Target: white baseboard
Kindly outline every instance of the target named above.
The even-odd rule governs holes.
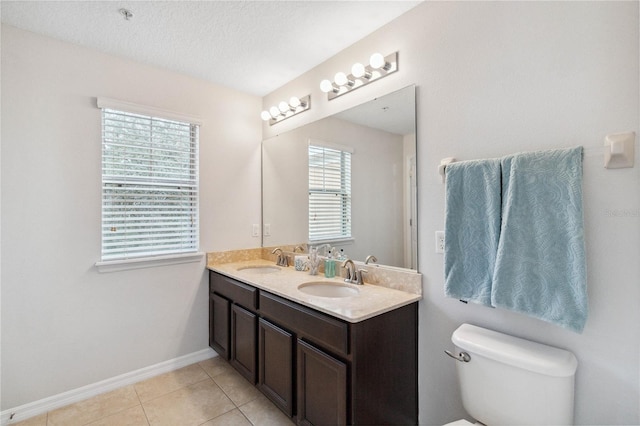
[[[216,352],[208,348],[202,350],[127,373],[55,395],[0,412],[0,425],[6,425],[27,419],[67,405],[75,403],[115,389],[135,383],[201,361],[218,356]]]

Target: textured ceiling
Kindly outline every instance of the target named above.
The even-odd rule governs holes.
[[[2,22],[19,28],[179,72],[262,97],[314,67],[417,5],[418,1],[9,1],[1,0]],[[127,21],[119,12],[119,8],[127,8],[135,15]]]

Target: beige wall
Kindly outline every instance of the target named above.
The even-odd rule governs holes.
[[[100,256],[101,178],[101,118],[95,97],[102,96],[201,117],[200,138],[200,179],[201,251],[260,247],[260,239],[251,237],[251,224],[260,222],[260,98],[194,79],[4,26],[2,38],[2,410],[14,407],[204,349],[207,345],[207,278],[204,272],[204,262],[101,274],[93,266]]]
[[[313,109],[272,127],[262,127],[266,136],[318,119],[413,83],[417,85],[417,115],[419,228],[419,268],[423,275],[424,299],[420,305],[419,382],[420,424],[442,424],[464,416],[457,387],[454,364],[442,351],[451,348],[450,335],[459,324],[468,322],[568,349],[576,354],[579,364],[576,380],[575,421],[579,424],[639,424],[640,298],[640,163],[637,148],[635,169],[608,170],[603,168],[602,144],[606,134],[639,130],[639,2],[478,2],[426,2],[263,99],[266,107],[295,94],[311,93]],[[503,310],[463,304],[443,296],[443,256],[434,252],[434,231],[444,229],[444,188],[436,171],[441,158],[452,156],[462,160],[494,157],[516,152],[575,146],[584,145],[584,202],[588,257],[589,319],[582,335],[549,324]],[[365,60],[376,50],[384,54],[399,51],[399,71],[380,81],[328,102],[318,82]]]

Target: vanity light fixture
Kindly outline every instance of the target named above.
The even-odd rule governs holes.
[[[398,51],[385,56],[379,53],[375,53],[370,57],[369,62],[366,66],[361,63],[355,63],[351,69],[351,73],[347,75],[343,72],[339,72],[335,74],[333,81],[326,79],[321,81],[320,88],[323,92],[328,94],[328,101],[384,77],[398,70]]]
[[[290,98],[289,102],[282,101],[276,106],[269,107],[269,110],[262,111],[261,116],[262,120],[269,121],[270,125],[273,125],[283,120],[310,109],[310,94],[301,98],[295,97]]]

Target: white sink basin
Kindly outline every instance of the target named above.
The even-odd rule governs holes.
[[[238,271],[248,272],[250,273],[261,274],[278,272],[281,270],[280,267],[276,266],[271,266],[266,265],[262,266],[250,266],[238,268]]]
[[[351,286],[344,284],[321,281],[316,282],[310,282],[299,285],[298,288],[301,292],[315,296],[337,298],[355,296],[359,294],[359,290]]]

